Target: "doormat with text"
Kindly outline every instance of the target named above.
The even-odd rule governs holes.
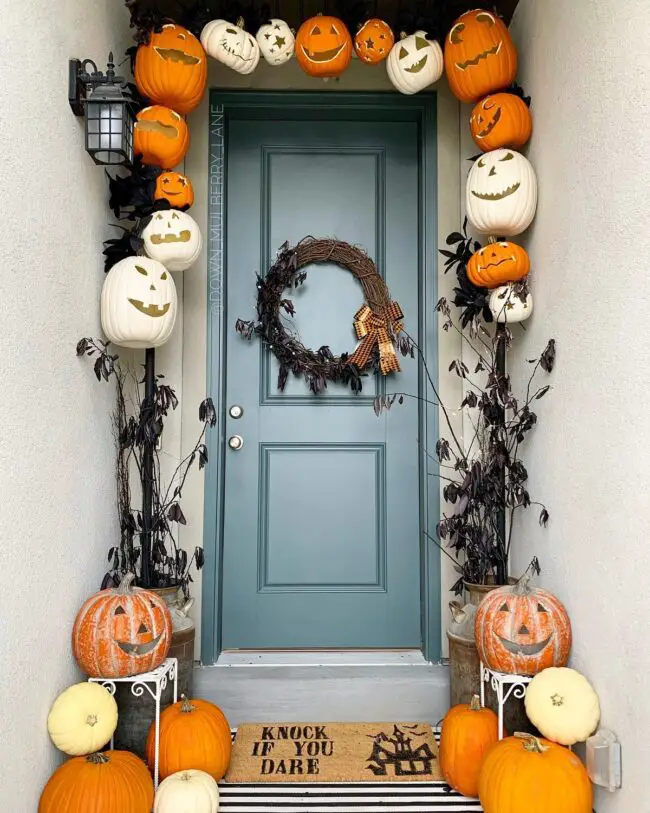
[[[291,782],[317,782],[438,781],[442,779],[438,761],[438,748],[431,725],[419,723],[286,723],[244,724],[238,727],[230,765],[225,781],[230,783]]]

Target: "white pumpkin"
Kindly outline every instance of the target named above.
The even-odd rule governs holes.
[[[144,250],[149,257],[162,263],[171,271],[183,271],[188,269],[196,260],[201,252],[203,243],[200,228],[192,216],[185,212],[174,209],[157,211],[151,217],[141,236],[144,242]]]
[[[566,746],[585,741],[597,729],[600,718],[600,708],[598,696],[587,679],[577,671],[564,667],[552,667],[544,670],[534,677],[528,686],[525,698],[525,709],[530,720],[545,738]]]
[[[418,31],[414,34],[409,36],[402,34],[400,39],[392,48],[386,61],[387,72],[390,80],[396,89],[406,95],[412,95],[424,89],[437,81],[443,73],[443,55],[441,47],[436,41],[428,40],[424,31]]]
[[[533,313],[533,299],[530,292],[526,292],[523,300],[517,291],[517,283],[510,283],[494,289],[490,293],[489,306],[495,320],[500,323],[515,323],[525,321]]]
[[[171,336],[175,323],[177,311],[177,291],[171,274],[162,263],[147,257],[136,256],[125,258],[113,266],[106,276],[101,295],[101,324],[107,338],[116,345],[134,348],[151,348],[163,345]]]
[[[295,35],[288,25],[284,20],[273,18],[267,23],[262,25],[256,34],[256,38],[261,54],[268,63],[274,66],[285,64],[293,56],[295,47]]]
[[[172,774],[165,778],[158,787],[154,802],[153,813],[217,813],[219,806],[219,793],[216,781],[207,772],[191,769]]]
[[[522,154],[510,149],[498,149],[482,155],[472,166],[468,175],[466,189],[466,208],[469,221],[474,228],[480,232],[497,236],[513,236],[521,233],[529,226],[535,215],[537,203],[537,181],[535,172],[531,164]]]
[[[47,728],[52,742],[58,749],[71,756],[80,756],[96,752],[109,742],[115,731],[118,720],[118,709],[116,701],[109,691],[97,683],[85,682],[71,686],[58,696],[51,709],[47,719]]]
[[[244,22],[241,17],[236,24],[220,19],[214,20],[206,24],[201,33],[201,44],[208,55],[232,69],[242,74],[251,74],[257,66],[260,58],[260,49],[256,40],[253,36],[243,29]]]

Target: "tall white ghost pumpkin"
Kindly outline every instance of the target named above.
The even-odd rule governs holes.
[[[189,268],[197,259],[202,249],[202,237],[198,224],[188,213],[174,209],[155,212],[142,232],[145,252],[149,257],[163,263],[169,271],[183,271]]]
[[[522,154],[510,149],[498,149],[482,155],[472,166],[468,175],[466,189],[466,210],[469,221],[474,228],[480,232],[497,236],[512,236],[520,234],[529,226],[535,215],[537,203],[537,181],[535,172],[531,164]]]
[[[132,348],[153,348],[163,345],[171,336],[175,323],[177,311],[177,292],[171,273],[161,263],[147,257],[136,256],[126,258],[115,264],[107,274],[101,293],[101,321],[103,330],[108,340],[117,345]]]
[[[386,61],[386,69],[390,80],[397,90],[406,95],[412,95],[424,89],[435,82],[441,77],[444,65],[442,49],[436,40],[428,40],[424,31],[419,31],[409,36],[402,34],[401,39],[394,44]]]
[[[208,55],[230,68],[242,74],[249,74],[253,72],[259,63],[260,55],[260,49],[257,41],[252,35],[244,30],[244,20],[239,18],[236,25],[222,19],[213,20],[205,25],[200,36],[201,44]]]

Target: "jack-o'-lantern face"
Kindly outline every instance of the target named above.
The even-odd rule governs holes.
[[[532,119],[529,108],[522,99],[511,93],[498,93],[485,98],[474,107],[470,119],[470,131],[475,142],[483,152],[506,147],[518,148],[526,144],[532,134]]]
[[[129,573],[118,589],[101,591],[89,598],[78,613],[73,630],[73,647],[75,656],[82,669],[91,677],[122,677],[139,674],[152,670],[161,664],[167,655],[171,642],[172,627],[170,614],[162,599],[149,591],[130,588],[133,577]]]
[[[443,57],[441,48],[435,40],[429,40],[425,31],[418,31],[408,36],[402,34],[400,40],[395,43],[389,54],[387,65],[387,73],[393,85],[402,93],[408,95],[414,94],[424,89],[438,80],[442,74],[443,66]]]
[[[202,237],[198,224],[188,213],[172,209],[154,213],[142,233],[145,251],[149,257],[160,262],[168,269],[172,271],[184,271],[192,265],[199,255],[202,248]]]
[[[159,33],[152,32],[148,44],[139,46],[136,55],[134,76],[139,92],[154,103],[169,107],[184,115],[197,107],[202,97],[207,81],[207,62],[206,55],[199,41],[189,30],[174,24],[165,24]]]
[[[352,55],[352,39],[344,23],[336,17],[320,15],[309,19],[302,24],[296,36],[296,59],[303,70],[310,75],[322,77],[332,77],[340,75],[348,66]]]
[[[261,54],[268,63],[274,66],[278,66],[284,64],[293,56],[295,43],[295,35],[286,22],[281,19],[273,18],[259,28],[256,38]]]
[[[360,59],[369,64],[376,64],[386,59],[394,43],[394,36],[390,26],[382,20],[374,18],[365,22],[356,34],[354,41],[355,50]]]
[[[463,102],[474,102],[491,92],[502,89],[512,83],[515,77],[517,68],[517,53],[507,28],[500,18],[489,12],[481,10],[474,10],[461,15],[452,27],[445,41],[445,67],[450,87],[453,93]]]
[[[512,242],[503,241],[491,243],[475,252],[467,263],[467,276],[472,283],[479,287],[494,288],[507,282],[515,282],[526,276],[530,270],[530,257],[524,248]]]
[[[208,54],[213,58],[235,71],[246,75],[254,71],[258,64],[260,56],[260,50],[257,40],[249,33],[245,31],[243,18],[239,18],[235,24],[223,19],[213,20],[205,25],[201,34],[201,43]]]
[[[489,593],[481,603],[476,615],[475,629],[476,641],[482,661],[491,669],[502,672],[530,675],[552,666],[562,666],[567,662],[571,644],[571,627],[565,608],[556,597],[544,590],[531,588],[527,583],[520,583],[512,587],[503,587]]]
[[[154,200],[163,200],[168,201],[173,208],[183,209],[191,206],[194,201],[194,197],[193,188],[190,180],[185,175],[175,172],[163,172],[156,179],[154,195]]]
[[[163,106],[155,105],[141,109],[137,115],[134,130],[134,155],[142,155],[142,164],[158,166],[164,169],[171,169],[180,163],[185,156],[189,147],[189,130],[183,118],[173,110]]]
[[[477,230],[484,233],[499,236],[510,236],[522,233],[530,224],[535,214],[537,202],[537,185],[536,176],[531,164],[524,156],[514,150],[498,149],[484,154],[474,163],[468,175],[466,191],[466,203],[468,219]]]

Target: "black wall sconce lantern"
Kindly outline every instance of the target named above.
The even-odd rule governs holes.
[[[76,116],[85,116],[85,146],[95,163],[101,165],[130,165],[133,161],[133,133],[136,105],[132,97],[126,79],[115,75],[112,52],[110,52],[106,75],[99,70],[93,60],[69,59],[69,103]]]

